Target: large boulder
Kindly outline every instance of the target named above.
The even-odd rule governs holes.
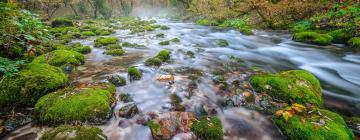
[[[33,60],[33,63],[47,63],[54,66],[61,66],[66,64],[79,65],[83,64],[85,60],[85,59],[84,55],[80,53],[75,51],[65,50],[56,50],[43,55],[42,55],[38,57]]]
[[[257,75],[251,77],[250,82],[253,87],[259,92],[269,94],[270,96],[279,100],[285,101],[289,103],[297,103],[304,104],[309,103],[318,106],[322,106],[323,102],[321,88],[319,80],[315,76],[308,72],[304,70],[292,70],[275,74],[271,74]]]
[[[60,87],[64,86],[68,83],[68,79],[66,75],[59,68],[46,64],[30,63],[25,70],[22,70],[13,77],[8,77],[4,78],[0,85],[0,107],[8,107],[31,106],[35,104],[38,99],[50,92]]]
[[[104,135],[101,129],[95,127],[91,127],[75,126],[63,125],[50,130],[45,132],[41,137],[40,140],[105,140],[107,139],[106,135]]]
[[[283,117],[274,117],[274,120],[277,125],[288,138],[292,140],[354,140],[354,135],[351,130],[347,127],[345,122],[341,116],[333,112],[327,110],[321,109],[315,109],[302,114],[297,114],[286,119]]]
[[[112,112],[111,106],[115,101],[115,88],[113,85],[105,84],[98,84],[94,85],[91,85],[87,87],[66,89],[51,93],[43,97],[39,100],[35,106],[34,113],[35,111],[35,117],[39,122],[47,124],[54,124],[65,123],[69,124],[81,122],[86,122],[95,124],[99,124],[104,122],[111,116]]]
[[[187,112],[167,112],[169,113],[159,114],[161,115],[157,118],[149,122],[148,125],[150,128],[152,135],[154,139],[170,139],[176,135],[182,133],[187,133],[191,132],[190,127],[192,123],[195,119],[193,113]]]

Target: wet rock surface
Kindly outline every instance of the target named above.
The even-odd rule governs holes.
[[[121,117],[126,118],[130,118],[134,116],[139,113],[139,110],[136,103],[132,102],[125,104],[124,106],[119,109],[119,111],[118,115]]]

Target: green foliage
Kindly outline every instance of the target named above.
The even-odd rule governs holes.
[[[161,51],[157,54],[156,58],[160,59],[162,62],[165,62],[170,60],[170,52],[167,50],[163,50]]]
[[[218,26],[223,27],[229,27],[237,29],[241,32],[245,34],[246,35],[252,35],[253,33],[250,28],[246,23],[246,22],[240,19],[228,19],[226,20],[221,24]]]
[[[65,27],[74,26],[74,25],[71,19],[63,18],[58,18],[54,19],[51,23],[51,25],[53,28],[58,27]]]
[[[57,91],[49,94],[43,97],[36,103],[34,111],[37,120],[42,123],[49,124],[55,124],[66,123],[70,124],[80,122],[89,122],[97,124],[102,123],[112,115],[111,106],[115,99],[114,95],[116,88],[112,85],[102,84],[97,86],[80,89],[66,89]]]
[[[128,74],[131,80],[140,80],[142,76],[142,72],[137,69],[136,67],[132,66],[128,68]]]
[[[195,24],[199,25],[210,26],[218,26],[219,24],[217,21],[208,19],[198,19],[200,20],[196,20],[195,23]]]
[[[219,118],[215,117],[209,117],[211,118],[206,117],[202,117],[196,121],[191,125],[191,129],[195,134],[198,138],[206,140],[222,140],[223,138],[223,130],[221,122]]]
[[[221,47],[225,47],[229,46],[229,42],[228,44],[227,40],[222,39],[218,39],[216,42],[217,45]]]
[[[332,36],[333,38],[333,42],[336,43],[346,43],[352,36],[348,31],[341,29],[337,30],[335,30],[328,33],[328,35]]]
[[[310,73],[304,70],[291,70],[293,71],[288,71],[275,74],[271,74],[257,75],[251,77],[250,82],[257,91],[261,93],[265,93],[279,100],[285,101],[289,103],[297,103],[304,104],[309,103],[318,106],[323,106],[323,102],[321,88],[319,80],[314,76]]]
[[[159,45],[163,46],[170,45],[170,41],[162,41],[158,43],[160,44]]]
[[[110,37],[104,38],[106,37],[99,37],[101,38],[97,38],[95,41],[95,47],[108,46],[106,45],[115,44],[118,42],[118,38],[116,37]]]
[[[162,60],[158,58],[154,57],[156,58],[150,58],[145,61],[145,65],[148,66],[155,66],[160,67],[162,64]]]
[[[348,43],[350,46],[351,47],[356,49],[360,49],[360,37],[355,37],[351,38],[348,42]]]
[[[311,30],[311,22],[307,21],[299,21],[301,22],[298,22],[292,27],[291,31],[295,33],[308,31]]]
[[[55,66],[61,66],[66,64],[70,64],[78,66],[79,65],[83,64],[85,60],[84,56],[80,53],[75,51],[61,50],[56,50],[43,55],[42,55],[38,57],[33,60],[33,63],[46,63]]]
[[[16,61],[13,61],[7,58],[0,57],[0,78],[10,77],[14,75],[18,72],[19,67],[24,64],[24,61],[20,60]],[[0,83],[1,85],[1,81]]]
[[[41,45],[44,42],[48,41],[50,37],[48,33],[47,27],[38,19],[36,15],[33,14],[26,10],[22,10],[16,7],[15,3],[0,3],[0,32],[2,33],[0,36],[0,56],[4,57],[15,58],[20,58],[24,56],[30,49],[33,53],[36,49],[36,54],[45,52],[49,48],[36,48],[37,45]],[[30,55],[36,55],[34,54],[27,54]]]
[[[292,140],[335,140],[339,139],[344,140],[354,140],[354,135],[351,131],[346,125],[345,122],[341,116],[333,112],[327,110],[321,109],[316,109],[310,114],[306,113],[302,114],[297,114],[286,121],[286,120],[282,118],[274,117],[274,120],[277,125],[288,138]],[[324,124],[320,124],[323,120]],[[318,111],[321,112],[322,113],[318,113]]]
[[[61,126],[60,126],[45,132],[41,137],[40,140],[102,140],[107,139],[106,135],[103,134],[102,130],[96,127],[89,127],[77,126],[63,125]]]
[[[104,54],[109,55],[116,56],[120,56],[125,54],[125,51],[122,49],[113,49],[109,50],[106,50],[104,53]]]
[[[15,75],[11,77],[5,77],[0,84],[0,106],[5,107],[15,107],[30,106],[34,104],[38,99],[49,92],[54,90],[67,84],[68,80],[66,75],[58,68],[47,64],[32,63],[27,66],[27,68],[20,71]]]
[[[301,32],[299,33],[295,33],[293,37],[294,40],[296,41],[309,43],[313,43],[321,45],[327,45],[331,43],[333,39],[333,37],[327,34],[322,34],[314,32]]]

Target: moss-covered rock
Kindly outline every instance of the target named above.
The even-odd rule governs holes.
[[[215,117],[202,117],[196,121],[195,120],[191,126],[191,129],[195,134],[198,138],[206,140],[222,140],[223,138],[223,130],[221,122],[219,118]]]
[[[107,46],[106,47],[107,50],[122,49],[122,46],[119,44],[111,44]]]
[[[219,22],[215,21],[216,20],[204,19],[198,19],[200,20],[196,20],[195,23],[195,24],[199,25],[210,26],[215,26],[219,25]]]
[[[104,53],[104,54],[109,55],[116,56],[120,56],[125,54],[125,51],[122,49],[113,49],[109,50],[106,50]]]
[[[172,42],[180,42],[180,39],[176,38],[174,38],[168,41]]]
[[[221,47],[225,47],[229,46],[229,44],[227,40],[223,39],[218,39],[217,41],[216,39],[216,44]]]
[[[81,36],[86,37],[95,36],[96,34],[94,32],[90,31],[85,31],[81,33]]]
[[[147,48],[143,45],[135,43],[123,42],[122,45],[124,47],[137,48]]]
[[[155,66],[160,67],[162,64],[162,60],[158,58],[154,57],[156,58],[150,58],[145,61],[145,65],[148,66]]]
[[[333,38],[333,42],[336,43],[347,43],[347,42],[352,36],[349,32],[345,30],[339,29],[340,30],[335,30],[328,33],[328,35],[332,36]]]
[[[80,43],[76,43],[71,46],[71,50],[84,54],[87,54],[91,52],[91,47],[89,46],[85,46]]]
[[[108,46],[106,45],[115,44],[118,42],[118,38],[116,37],[110,37],[104,38],[106,37],[99,37],[101,38],[97,38],[95,41],[95,47]]]
[[[165,34],[164,33],[160,33],[156,35],[156,37],[163,38],[165,37]]]
[[[159,27],[161,30],[169,30],[170,28],[170,27],[163,25]]]
[[[126,79],[123,77],[119,75],[112,75],[108,77],[108,81],[116,86],[125,86],[126,84]]]
[[[297,103],[304,104],[309,103],[318,106],[322,106],[323,102],[321,88],[319,80],[315,76],[308,72],[304,70],[291,70],[293,71],[288,71],[275,74],[271,74],[257,75],[251,77],[250,82],[255,89],[259,92],[268,94],[274,98],[291,103]]]
[[[156,57],[157,58],[161,60],[163,62],[169,61],[171,57],[170,56],[170,52],[167,50],[163,50],[159,52]]]
[[[298,33],[295,33],[293,37],[294,40],[300,42],[312,43],[322,45],[327,45],[331,43],[333,39],[333,37],[327,34],[322,34],[314,32],[302,32]]]
[[[100,84],[82,88],[73,88],[61,90],[51,93],[43,97],[36,103],[34,111],[36,120],[42,123],[49,124],[69,123],[86,122],[93,123],[97,124],[105,122],[111,115],[111,105],[114,103],[115,99],[114,95],[115,91],[115,87],[113,85],[105,84]]]
[[[158,43],[160,44],[159,45],[163,46],[170,45],[170,41],[162,41]]]
[[[39,98],[54,90],[67,84],[68,80],[67,76],[59,68],[46,64],[32,63],[27,66],[27,69],[21,71],[17,74],[15,76],[11,77],[4,78],[0,85],[0,106],[5,107],[30,106],[36,103]]]
[[[65,18],[58,18],[54,19],[51,23],[51,26],[54,27],[61,27],[74,26],[73,22],[69,19]]]
[[[103,140],[107,139],[106,135],[104,135],[101,129],[94,127],[73,126],[67,125],[63,125],[47,131],[41,136],[40,140]]]
[[[131,80],[140,80],[142,76],[142,72],[135,67],[133,66],[132,66],[128,68],[128,74]]]
[[[97,29],[95,32],[96,35],[109,35],[113,32],[111,30],[103,29]]]
[[[341,116],[333,112],[327,110],[321,109],[316,109],[311,113],[297,114],[291,117],[287,120],[281,117],[273,117],[276,124],[287,137],[292,140],[349,140],[354,140],[354,135],[348,127],[347,127],[345,122]]]
[[[351,38],[348,42],[348,45],[353,48],[356,49],[360,50],[360,37],[355,37]]]
[[[61,66],[66,64],[79,65],[83,64],[85,60],[84,56],[80,53],[75,51],[63,50],[56,50],[43,55],[42,55],[38,57],[33,60],[33,63],[47,63],[54,66]]]

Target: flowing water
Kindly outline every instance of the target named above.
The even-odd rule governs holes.
[[[122,42],[130,42],[145,45],[147,48],[124,48],[127,52],[126,56],[116,57],[103,55],[103,49],[94,48],[91,54],[87,55],[86,64],[78,68],[82,73],[75,76],[77,81],[82,82],[94,80],[104,80],[107,75],[118,74],[127,77],[127,67],[133,65],[144,71],[142,79],[137,81],[127,81],[128,85],[117,88],[117,94],[129,93],[137,104],[141,114],[129,119],[120,118],[115,115],[105,124],[99,126],[111,140],[143,140],[152,139],[150,129],[146,126],[137,123],[138,119],[152,112],[169,112],[171,105],[170,94],[176,94],[182,98],[186,111],[197,112],[197,107],[203,105],[214,110],[221,120],[225,130],[226,139],[284,139],[271,121],[270,117],[242,107],[222,108],[218,106],[217,101],[223,97],[216,92],[211,79],[215,70],[228,60],[230,55],[243,59],[245,65],[249,67],[254,66],[259,67],[269,72],[296,69],[305,69],[317,76],[321,81],[325,98],[326,106],[346,114],[360,114],[360,55],[346,53],[341,45],[323,47],[300,43],[292,41],[290,34],[261,31],[255,31],[255,35],[246,36],[237,31],[229,29],[219,29],[163,19],[158,19],[158,24],[170,26],[170,30],[159,30],[131,35],[128,30],[118,30],[115,35],[119,37]],[[175,73],[175,83],[171,84],[158,82],[156,78],[163,74],[169,74],[169,70],[189,69],[188,68],[199,70],[203,73],[191,98],[186,98],[188,94],[187,86],[190,82],[183,73]],[[159,68],[153,68],[143,65],[146,59],[154,56],[162,49],[171,50],[171,63],[166,64]],[[37,133],[42,132],[43,128],[25,126],[25,127],[12,133],[9,138],[32,131]],[[176,37],[182,41],[166,46],[157,45],[160,41],[172,39]],[[215,42],[219,39],[226,39],[229,43],[229,47],[218,47]],[[230,79],[243,79],[249,75],[247,72],[230,75]],[[93,39],[74,41],[93,46]],[[114,110],[115,114],[124,103],[118,101]],[[165,32],[165,38],[156,38],[155,34]],[[195,52],[193,58],[185,54],[189,51]]]

